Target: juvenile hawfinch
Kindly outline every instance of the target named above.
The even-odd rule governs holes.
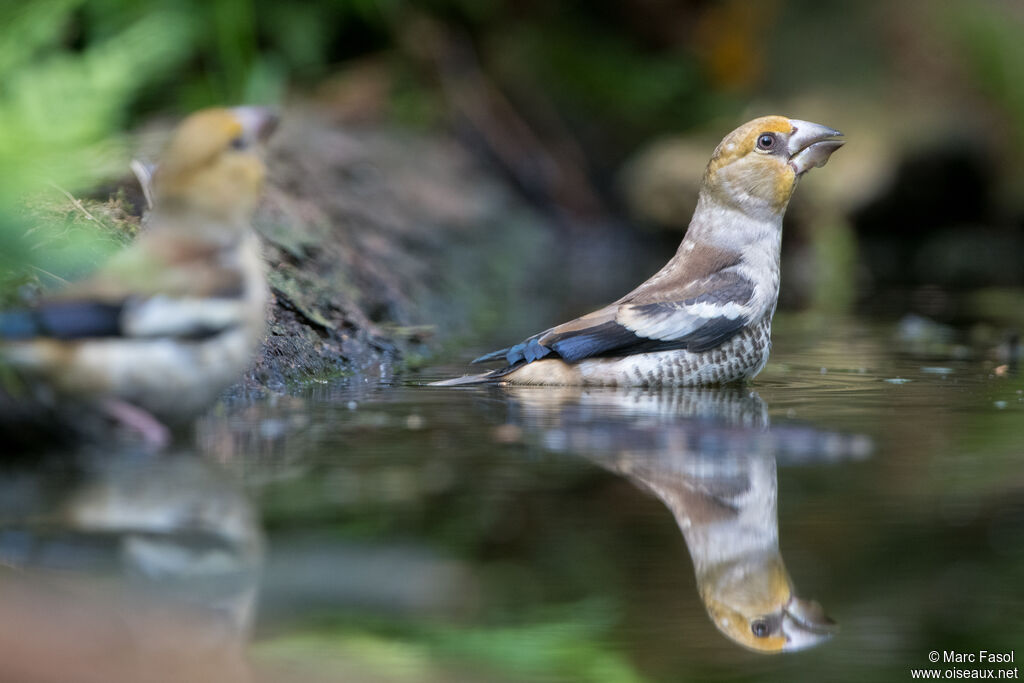
[[[258,239],[250,226],[266,171],[256,149],[276,126],[276,117],[262,108],[206,109],[190,116],[174,132],[153,178],[153,207],[147,227],[134,244],[117,254],[99,273],[50,296],[31,309],[0,312],[0,364],[11,369],[33,398],[47,402],[117,408],[114,416],[129,414],[174,422],[192,417],[210,405],[246,369],[263,336],[268,292]]]

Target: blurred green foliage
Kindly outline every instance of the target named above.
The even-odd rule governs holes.
[[[347,16],[370,17],[378,10],[375,2],[315,2],[294,6],[246,0],[146,0],[39,0],[0,5],[0,119],[0,298],[9,298],[13,287],[41,272],[57,280],[74,276],[99,261],[127,238],[73,196],[110,178],[126,175],[129,155],[123,132],[136,115],[167,109],[181,113],[212,104],[242,102],[275,103],[283,99],[284,85],[291,71],[320,75],[327,64],[331,25]]]
[[[572,16],[550,25],[521,25],[495,36],[493,48],[495,69],[506,72],[508,80],[519,83],[522,90],[539,83],[568,117],[582,125],[597,112],[616,121],[634,135],[685,127],[704,121],[712,111],[713,97],[692,54],[682,51],[654,52],[640,49],[625,36],[606,27],[593,27],[587,32],[572,25]]]
[[[956,2],[951,4],[946,13],[947,29],[956,42],[977,87],[1011,118],[1019,142],[1024,142],[1024,79],[1020,78],[1024,70],[1024,42],[1020,39],[1024,28],[1024,13],[1009,12],[995,3]]]
[[[254,650],[256,658],[265,662],[311,671],[335,680],[350,677],[356,671],[395,681],[448,680],[455,671],[472,671],[486,680],[576,681],[580,683],[640,683],[647,680],[626,657],[609,643],[616,617],[597,600],[549,609],[545,614],[533,615],[518,626],[491,628],[468,625],[462,627],[428,622],[355,620],[315,624],[306,630],[281,636],[259,643]]]
[[[68,225],[32,225],[23,205],[29,195],[48,191],[58,197],[123,169],[124,153],[115,133],[123,125],[126,106],[137,89],[185,56],[186,20],[178,13],[163,10],[123,21],[103,34],[79,44],[70,33],[85,5],[77,0],[43,0],[0,6],[0,23],[7,28],[0,36],[0,178],[0,265],[10,267],[30,263],[46,270],[46,249],[29,252],[32,247],[50,242],[55,235],[64,234],[70,247],[86,232],[68,230]]]

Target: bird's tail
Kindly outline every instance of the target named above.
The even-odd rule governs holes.
[[[502,375],[496,371],[492,371],[475,375],[468,375],[429,383],[427,386],[441,386],[445,387],[483,384],[491,382]]]

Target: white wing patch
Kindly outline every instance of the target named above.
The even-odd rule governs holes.
[[[687,314],[708,319],[722,317],[732,320],[748,312],[748,308],[741,304],[733,302],[722,304],[717,304],[704,302],[700,302],[685,306]]]
[[[132,337],[183,337],[210,334],[242,324],[245,317],[244,300],[236,298],[173,298],[158,296],[126,306],[122,319],[123,334]]]
[[[711,278],[707,283],[708,287],[704,292],[683,301],[668,301],[645,303],[633,303],[621,306],[616,316],[616,322],[642,338],[667,341],[682,339],[713,327],[733,327],[749,322],[753,312],[750,305],[754,290],[753,285],[746,279],[732,275],[727,277]]]

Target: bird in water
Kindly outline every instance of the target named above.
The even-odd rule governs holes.
[[[70,421],[93,408],[135,428],[150,440],[165,441],[168,435],[165,423],[181,422],[200,413],[244,373],[264,334],[268,291],[259,241],[250,223],[266,176],[259,149],[276,126],[277,117],[265,108],[239,107],[202,110],[186,118],[172,135],[152,179],[153,206],[145,228],[137,240],[89,278],[47,296],[30,308],[0,312],[0,366],[14,375],[14,391],[8,386],[6,403],[28,402],[50,407]]]
[[[664,267],[631,292],[606,307],[541,332],[516,345],[479,357],[473,363],[501,361],[505,366],[488,372],[436,382],[435,387],[492,382],[534,385],[695,386],[748,380],[758,374],[766,363],[771,349],[770,330],[779,292],[779,267],[783,216],[800,177],[814,167],[823,166],[834,151],[844,144],[839,131],[822,125],[780,116],[766,116],[750,121],[727,135],[714,151],[704,174],[695,211],[679,249]]]

